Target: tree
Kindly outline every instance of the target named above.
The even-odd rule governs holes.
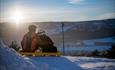
[[[99,51],[98,50],[94,50],[92,53],[92,56],[99,56]]]
[[[111,45],[113,46],[107,51],[106,57],[110,58],[115,59],[115,45]]]
[[[19,47],[20,48],[16,42],[17,41],[12,41],[12,42],[9,47],[15,49],[13,50],[19,51]]]

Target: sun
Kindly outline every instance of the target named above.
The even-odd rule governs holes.
[[[24,23],[25,15],[24,17],[24,12],[20,10],[16,10],[12,11],[10,18],[10,20],[11,22],[16,24],[16,26],[19,26],[23,21]]]

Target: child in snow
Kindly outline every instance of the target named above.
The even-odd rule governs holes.
[[[38,37],[36,33],[35,32],[37,27],[34,25],[30,25],[28,28],[29,32],[28,32],[25,34],[21,43],[22,47],[22,51],[28,52],[32,52],[36,51],[38,47],[38,43],[37,39]]]

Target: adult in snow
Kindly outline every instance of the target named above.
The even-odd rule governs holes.
[[[42,52],[57,52],[57,48],[54,46],[54,42],[52,40],[49,36],[45,34],[45,31],[40,31],[37,33],[40,39],[39,44],[39,45],[42,50]]]
[[[28,30],[30,31],[26,33],[23,38],[21,43],[22,47],[22,51],[27,52],[35,52],[37,50],[38,46],[38,38],[37,40],[38,37],[36,32],[35,34],[35,32],[37,28],[37,26],[33,25],[29,25]]]

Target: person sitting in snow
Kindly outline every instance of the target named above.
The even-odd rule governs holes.
[[[38,46],[38,37],[37,33],[35,33],[37,26],[33,25],[29,25],[28,30],[30,31],[26,33],[23,38],[21,42],[22,47],[22,51],[27,52],[35,52],[37,50]]]
[[[57,48],[54,46],[54,42],[52,40],[49,36],[45,34],[45,31],[40,31],[36,34],[38,34],[40,41],[39,40],[39,45],[42,50],[42,52],[57,52]]]

